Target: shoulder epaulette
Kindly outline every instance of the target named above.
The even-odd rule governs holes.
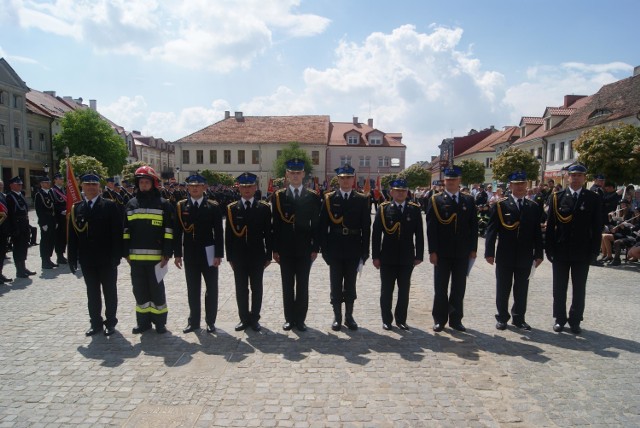
[[[356,191],[353,192],[363,197],[367,197],[369,196],[364,193]]]
[[[260,200],[259,203],[264,205],[268,207],[270,207],[270,204],[267,202],[263,200]]]
[[[420,208],[422,207],[418,204],[414,202],[410,201],[409,203],[408,201],[408,205],[410,205]]]
[[[184,199],[179,201],[176,203],[179,205],[184,205],[186,203],[187,199]]]
[[[385,201],[381,203],[380,202],[379,206],[382,207],[390,204],[390,201]]]
[[[286,188],[281,188],[283,189],[279,189],[275,192],[277,193],[281,193],[286,192]]]
[[[237,204],[238,201],[236,201],[229,203],[227,206],[227,208],[232,208],[233,205]]]
[[[538,204],[535,200],[529,199],[529,203],[530,202],[537,206]]]
[[[219,203],[217,201],[208,199],[207,200],[208,203],[213,205],[215,206],[219,206]],[[181,200],[180,202],[182,202]]]
[[[495,202],[502,202],[508,199],[508,197],[504,197],[500,199]]]
[[[79,204],[83,202],[82,200],[78,201],[73,203],[74,206]]]

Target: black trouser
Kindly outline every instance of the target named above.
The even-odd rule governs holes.
[[[444,325],[448,320],[450,325],[461,322],[464,314],[463,309],[463,301],[466,289],[466,276],[469,260],[468,258],[458,258],[438,257],[438,263],[434,270],[434,301],[432,313],[434,322]],[[451,290],[449,295],[449,280],[451,277]]]
[[[218,268],[201,263],[190,263],[185,260],[185,275],[187,286],[190,313],[188,322],[191,327],[199,327],[201,318],[201,300],[202,278],[203,276],[206,288],[204,301],[205,309],[205,320],[208,325],[214,325],[216,321],[218,305]]]
[[[18,273],[24,272],[25,267],[25,262],[27,258],[27,253],[29,245],[30,239],[30,229],[28,225],[26,225],[20,229],[18,234],[12,236],[12,254],[15,266]]]
[[[513,318],[513,324],[519,324],[525,322],[525,316],[527,304],[528,290],[529,282],[528,278],[531,272],[531,267],[521,268],[497,264],[496,269],[496,301],[497,313],[495,317],[497,321],[506,323],[511,318],[508,309],[509,298],[513,287],[514,302],[511,311]]]
[[[568,321],[571,326],[578,326],[583,319],[583,315],[585,306],[586,284],[589,268],[589,262],[579,261],[560,261],[554,260],[552,264],[553,280],[553,315],[557,323],[563,325]],[[569,275],[571,276],[573,295],[568,317],[567,318],[566,305]]]
[[[330,270],[330,296],[332,305],[341,305],[342,302],[348,303],[352,303],[357,299],[356,286],[357,269],[360,259],[356,258],[354,259],[331,259],[329,264]]]
[[[108,265],[91,266],[81,265],[83,275],[87,290],[88,304],[88,309],[90,318],[91,326],[98,329],[102,328],[103,323],[103,319],[101,315],[102,309],[102,304],[101,289],[104,296],[105,308],[105,317],[104,326],[111,328],[115,327],[118,322],[116,316],[118,300],[117,293],[117,267]]]
[[[283,301],[285,321],[292,323],[305,323],[308,307],[308,302],[309,276],[312,263],[309,255],[302,253],[299,257],[293,256],[280,256],[280,268],[282,281]]]
[[[407,316],[412,272],[414,267],[413,265],[402,265],[382,264],[380,267],[381,287],[380,304],[382,319],[383,323],[391,324],[395,316],[396,323],[406,324]],[[397,281],[398,287],[398,296],[394,314],[392,316],[392,304],[395,282]]]
[[[244,323],[250,323],[257,322],[260,318],[260,313],[262,304],[263,290],[263,280],[264,264],[240,265],[234,263],[233,267],[236,292],[236,297],[240,321]],[[251,287],[251,308],[249,308],[249,283]]]
[[[2,232],[0,232],[0,274],[2,274],[3,267],[5,259],[7,253],[8,241],[8,236]],[[0,227],[2,227],[1,224]]]
[[[137,325],[140,327],[147,327],[154,323],[156,327],[165,325],[167,321],[168,308],[166,302],[165,286],[163,281],[157,282],[155,271],[155,264],[151,263],[143,263],[131,261],[131,277],[133,289],[133,293],[136,301],[136,313]]]
[[[56,215],[56,221],[57,225],[55,241],[55,252],[58,258],[63,258],[66,248],[66,243],[67,239],[66,232],[67,228],[66,215]]]
[[[40,251],[40,256],[43,261],[49,261],[53,253],[55,245],[56,233],[56,224],[55,219],[53,217],[44,224],[40,225],[41,235],[39,253]]]

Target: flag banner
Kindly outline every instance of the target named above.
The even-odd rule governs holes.
[[[66,205],[67,217],[71,212],[73,204],[82,200],[81,194],[74,174],[72,168],[71,163],[67,157],[66,164],[66,190],[67,196],[66,201]]]

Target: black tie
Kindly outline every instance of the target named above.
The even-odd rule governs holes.
[[[456,194],[454,194],[453,193],[452,198],[454,205],[457,205],[457,201]]]
[[[197,201],[195,202],[194,203],[194,207],[196,211],[199,207],[199,205]]]
[[[345,192],[344,194],[343,192],[343,198],[346,202],[348,200],[349,194]]]
[[[89,200],[88,202],[88,206],[90,210],[92,208],[93,200]]]
[[[245,209],[248,210],[251,208],[251,202],[249,201],[245,201]]]
[[[401,215],[403,211],[403,205],[401,204],[399,205],[397,205],[398,210]]]
[[[519,211],[520,210],[522,209],[522,199],[518,199],[517,202]]]
[[[298,188],[295,188],[294,191],[294,199],[297,200],[299,196],[299,192]]]

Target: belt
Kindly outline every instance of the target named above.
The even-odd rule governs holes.
[[[332,228],[331,231],[333,234],[346,236],[349,235],[360,235],[361,233],[361,229],[350,229],[345,227],[339,228],[335,227],[337,228]]]

